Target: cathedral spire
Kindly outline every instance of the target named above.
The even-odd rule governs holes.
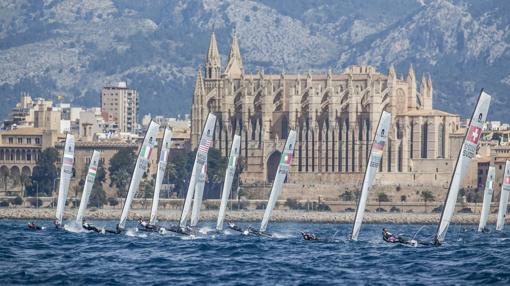
[[[220,75],[221,63],[220,55],[218,49],[217,44],[216,37],[214,32],[212,32],[208,51],[206,61],[206,79],[218,79]]]
[[[202,67],[200,66],[198,66],[197,70],[197,74],[194,88],[193,97],[193,103],[197,103],[196,101],[199,97],[204,95],[205,93],[204,84],[202,74]]]
[[[396,79],[396,72],[394,67],[393,64],[392,64],[389,69],[388,78],[392,80],[395,79]]]
[[[415,83],[416,79],[414,71],[413,66],[414,65],[410,64],[407,77],[407,80],[414,81]]]
[[[224,73],[231,77],[236,77],[240,76],[243,72],[243,65],[239,47],[237,39],[237,34],[235,28],[232,34],[232,38],[228,60],[227,66]]]

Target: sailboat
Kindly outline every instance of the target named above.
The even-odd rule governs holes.
[[[71,177],[73,173],[74,156],[75,142],[74,136],[68,133],[66,136],[61,169],[59,185],[58,198],[56,213],[56,219],[54,223],[57,229],[62,228],[63,226],[63,218],[65,206],[69,189],[69,185]]]
[[[456,163],[445,202],[436,234],[434,240],[434,245],[440,245],[443,243],[454,212],[460,185],[468,169],[470,161],[475,157],[480,137],[482,133],[484,123],[488,112],[491,99],[491,96],[482,90],[478,99],[476,106],[469,123],[467,131],[464,138],[463,144],[459,152],[458,158]]]
[[[258,230],[254,228],[250,227],[246,230],[241,232],[245,234],[250,234],[258,236],[268,237],[272,237],[271,233],[266,232],[270,217],[278,198],[281,193],[283,189],[283,183],[287,176],[293,157],[293,151],[295,146],[296,136],[296,132],[292,129],[289,134],[284,147],[276,174],[274,179],[273,184],[270,195],[260,227]],[[230,228],[237,231],[240,231],[240,228],[234,224],[229,224]]]
[[[502,231],[504,226],[506,217],[508,201],[510,189],[510,161],[506,161],[504,177],[503,182],[501,189],[499,207],[497,220],[496,229],[498,231]]]
[[[480,220],[478,230],[478,232],[488,232],[486,225],[490,211],[490,207],[493,194],[493,184],[495,177],[495,169],[494,165],[490,165],[489,168],[486,181],[485,187],[482,207]]]
[[[178,226],[172,226],[165,229],[180,234],[191,235],[191,229],[187,225],[187,223],[191,209],[197,181],[197,173],[201,172],[207,161],[207,156],[209,149],[213,142],[213,135],[216,122],[216,116],[210,112],[205,123],[197,151],[187,192]]]
[[[91,224],[84,225],[82,224],[89,200],[92,188],[94,184],[97,173],[98,165],[99,164],[100,152],[94,149],[91,159],[83,188],[83,190],[79,208],[76,219],[76,224],[81,225],[85,228],[91,230],[95,230],[98,228],[92,228]]]
[[[379,167],[383,153],[384,147],[387,141],[391,123],[391,114],[385,111],[383,111],[380,117],[374,140],[372,144],[369,160],[366,168],[360,196],[358,202],[353,226],[351,236],[351,240],[357,241],[362,223],[367,201],[369,192],[372,186],[375,176],[379,169]]]
[[[228,199],[229,198],[236,169],[237,159],[239,155],[240,149],[240,135],[234,135],[230,153],[229,158],[228,165],[225,172],[225,178],[222,193],[221,203],[220,205],[218,218],[216,228],[217,231],[221,231],[223,228],[223,226]]]
[[[134,170],[132,175],[128,192],[124,205],[119,223],[118,223],[116,231],[107,231],[109,232],[120,233],[124,230],[130,208],[135,195],[139,187],[140,181],[143,174],[146,171],[151,154],[153,150],[157,143],[156,138],[160,125],[152,121],[151,121],[147,131],[144,138],[142,145],[140,149]]]
[[[157,173],[152,204],[150,219],[149,224],[145,227],[138,229],[144,231],[159,231],[161,227],[157,226],[157,213],[160,193],[161,187],[166,170],[170,148],[171,146],[172,132],[169,128],[165,128],[165,129],[161,146]]]

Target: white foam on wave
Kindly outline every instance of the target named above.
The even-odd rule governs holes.
[[[64,224],[64,229],[69,232],[77,233],[88,232],[88,231],[84,229],[81,225],[78,224],[74,221],[73,221],[68,224]]]
[[[280,233],[274,232],[272,235],[272,237],[279,239],[283,239],[292,238],[296,236],[290,233]]]
[[[131,237],[135,237],[146,238],[147,236],[147,234],[138,232],[138,229],[134,228],[135,229],[129,229],[126,231],[126,235]]]
[[[210,232],[214,231],[214,229],[209,227],[203,227],[199,229],[199,233],[206,235]]]

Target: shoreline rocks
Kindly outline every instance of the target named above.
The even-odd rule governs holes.
[[[323,223],[352,223],[354,216],[353,212],[314,212],[291,210],[274,210],[270,221],[277,222]],[[366,213],[364,217],[364,223],[407,224],[437,224],[439,220],[440,214],[436,213]],[[54,209],[17,208],[0,208],[0,219],[17,219],[24,220],[39,219],[52,220],[56,217]],[[261,221],[263,214],[263,210],[237,210],[235,211],[227,211],[226,221],[230,220],[238,222],[256,222]],[[121,209],[91,209],[87,211],[86,218],[94,220],[115,220],[119,219],[121,213]],[[478,224],[480,217],[478,213],[470,214],[458,213],[453,216],[452,224]],[[176,221],[180,218],[181,210],[163,210],[158,211],[158,219],[161,221]],[[139,217],[149,218],[150,214],[150,209],[135,209],[130,212],[129,220],[135,220]],[[201,213],[201,220],[206,221],[217,221],[218,210],[203,210]],[[67,220],[73,220],[76,216],[76,209],[66,210],[64,218]],[[488,224],[494,224],[496,220],[496,214],[490,214]]]

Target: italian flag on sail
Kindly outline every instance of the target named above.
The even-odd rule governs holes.
[[[142,158],[147,159],[149,158],[152,151],[152,149],[150,145],[144,145],[143,147],[142,145],[142,149],[140,153],[140,154]]]
[[[290,164],[292,160],[292,154],[290,153],[284,153],[281,158],[281,159],[280,163],[283,164]]]
[[[95,167],[90,167],[88,172],[88,176],[89,174],[90,176],[95,177],[97,173],[97,168]]]

